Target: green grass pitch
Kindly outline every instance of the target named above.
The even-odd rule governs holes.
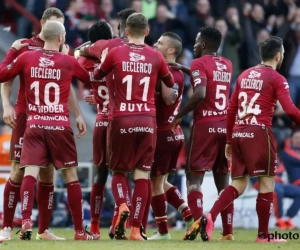
[[[170,230],[172,239],[168,241],[148,241],[142,242],[110,240],[108,236],[108,230],[106,229],[101,230],[101,239],[98,241],[89,241],[81,242],[73,240],[73,229],[53,229],[56,235],[67,238],[67,241],[54,242],[52,241],[35,241],[36,229],[34,228],[31,241],[21,241],[15,233],[17,230],[13,230],[13,240],[0,243],[0,249],[9,249],[32,250],[36,249],[41,250],[116,250],[120,249],[125,250],[175,250],[179,249],[192,250],[255,250],[281,249],[298,250],[300,249],[300,239],[296,240],[289,240],[288,243],[255,243],[256,230],[251,230],[237,229],[234,231],[235,241],[217,241],[220,237],[220,230],[215,230],[212,242],[202,242],[199,237],[194,241],[183,241],[184,231]],[[155,230],[153,229],[147,229],[148,238]],[[291,232],[300,234],[300,230],[295,230]],[[127,230],[127,235],[129,235],[129,230]],[[283,233],[286,231],[281,231],[279,232]]]

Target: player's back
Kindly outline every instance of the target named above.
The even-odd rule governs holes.
[[[248,69],[241,73],[237,80],[237,89],[238,93],[236,93],[238,100],[238,105],[237,118],[236,125],[240,126],[257,125],[263,126],[264,125],[270,127],[272,124],[272,120],[274,112],[275,105],[277,101],[277,84],[278,80],[284,87],[284,83],[288,89],[288,84],[285,79],[276,71],[272,68],[268,66],[262,65],[258,65]]]
[[[26,52],[21,56],[29,58],[24,65],[22,72],[24,77],[27,101],[27,110],[28,120],[27,124],[52,124],[59,121],[59,125],[69,125],[69,119],[68,100],[70,92],[71,81],[74,74],[73,64],[76,59],[67,55],[64,55],[56,51],[42,50],[38,50],[40,51]]]
[[[227,110],[232,72],[232,65],[231,61],[223,57],[216,56],[210,55],[206,55],[194,60],[193,61],[191,67],[191,77],[193,87],[199,86],[203,85],[201,78],[206,78],[206,94],[205,98],[202,103],[198,106],[194,112],[194,119],[196,122],[219,121],[226,119]]]
[[[97,117],[99,118],[103,118],[103,116],[108,117],[109,101],[108,89],[106,85],[106,79],[104,78],[100,80],[96,80],[94,77],[94,69],[100,65],[100,61],[98,59],[94,58],[78,57],[78,61],[81,66],[88,71],[90,77],[90,81],[91,85],[85,86],[85,88],[92,88],[94,92],[94,97],[97,104],[96,103],[97,113],[98,111]]]
[[[155,116],[155,105],[154,96],[157,77],[161,67],[163,58],[157,51],[146,45],[137,45],[128,43],[122,46],[114,48],[111,52],[114,65],[112,73],[114,77],[113,83],[108,85],[110,98],[112,105],[111,107],[114,117],[140,114]]]
[[[175,117],[178,113],[180,108],[180,104],[181,104],[184,85],[184,76],[182,72],[182,71],[171,68],[170,67],[170,72],[172,73],[174,80],[174,84],[173,89],[177,91],[178,96],[174,104],[167,106],[165,102],[162,97],[161,93],[156,94],[155,102],[156,110],[157,110],[156,117],[158,129],[166,129],[170,128],[170,126]]]

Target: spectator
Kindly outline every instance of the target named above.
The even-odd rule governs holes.
[[[118,19],[110,19],[109,22],[110,26],[111,25],[113,32],[114,35],[117,36],[118,36],[119,31],[118,27],[119,29],[119,23]]]
[[[100,3],[100,13],[99,18],[100,20],[103,19],[107,21],[108,21],[114,16],[113,9],[113,5],[112,0],[101,0]]]
[[[191,51],[192,50],[195,40],[196,36],[199,31],[200,28],[206,25],[211,26],[213,26],[213,18],[210,14],[210,4],[208,0],[197,0],[195,4],[195,8],[196,12],[187,20],[186,24],[188,27],[189,32],[188,35],[188,47]]]
[[[174,16],[174,18],[176,18],[182,21],[184,21],[186,20],[188,16],[188,12],[187,8],[184,3],[180,0],[165,0],[165,4],[166,4],[169,10]]]
[[[289,85],[290,89],[290,93],[293,101],[296,105],[299,105],[300,95],[300,38],[300,8],[298,8],[293,22],[291,23],[288,31],[286,35],[284,40],[285,54],[285,58],[283,62],[281,71],[283,75],[287,78]]]
[[[137,11],[138,12],[142,12],[142,4],[141,0],[133,0],[131,3],[131,8]]]
[[[234,88],[236,80],[236,79],[240,73],[240,65],[238,51],[239,44],[240,44],[242,39],[241,32],[238,15],[236,13],[231,19],[234,29],[230,31],[229,32],[227,24],[225,20],[225,19],[220,18],[215,21],[215,27],[221,32],[222,36],[222,41],[218,51],[218,54],[227,58],[232,61],[233,67],[233,71],[231,87],[231,93]]]
[[[256,35],[258,31],[264,28],[266,28],[265,13],[263,7],[259,4],[254,4],[254,5],[251,11],[251,23],[252,31],[254,36]]]
[[[300,186],[300,128],[298,127],[293,130],[293,131],[290,139],[287,139],[285,143],[284,149],[281,156],[282,161],[286,169],[288,177],[290,183],[296,186]]]
[[[10,166],[11,164],[9,160],[10,152],[10,144],[11,140],[12,130],[8,125],[4,124],[2,127],[1,131],[0,140],[0,165],[5,166]],[[13,151],[12,153],[14,153]]]
[[[78,17],[80,13],[83,6],[83,0],[68,0],[68,6],[64,14],[65,16],[65,20],[64,24],[66,31],[66,43],[73,48],[77,47],[84,42],[83,38],[87,37],[87,31],[91,25],[91,23],[84,20],[82,20]]]
[[[179,35],[184,43],[186,35],[185,34],[185,28],[182,22],[175,18],[173,14],[168,10],[166,5],[162,4],[159,4],[157,8],[156,14],[156,18],[151,19],[149,20],[149,24],[151,32],[150,33],[146,38],[146,43],[150,45],[151,46],[158,40],[162,33],[167,32],[165,31],[173,32]]]

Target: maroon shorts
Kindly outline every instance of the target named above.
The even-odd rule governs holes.
[[[106,120],[96,120],[94,129],[93,138],[93,163],[95,167],[107,167],[106,154],[107,131],[108,121]]]
[[[180,127],[178,127],[175,132],[175,134],[170,130],[157,130],[157,141],[155,153],[154,158],[154,162],[152,166],[151,172],[151,176],[155,177],[161,175],[165,175],[169,173],[173,174],[176,172],[176,168],[178,157],[183,145],[184,141],[184,136],[182,131]]]
[[[200,124],[194,123],[192,127],[187,158],[187,165],[186,172],[209,171],[224,173],[229,173],[229,169],[228,162],[225,156],[226,136],[226,120],[220,121],[202,123]]]
[[[56,169],[60,170],[68,168],[77,166],[77,154],[75,142],[72,129],[70,127],[56,126],[49,126],[29,125],[25,130],[23,146],[20,166],[23,167],[30,166],[35,165],[33,166],[47,167],[49,163],[53,163]]]
[[[247,127],[238,129],[233,131],[232,142],[232,168],[231,172],[232,178],[237,178],[242,177],[247,175],[251,177],[266,176],[276,176],[276,164],[277,160],[276,153],[276,145],[274,137],[271,129],[269,128],[258,126],[249,126]]]
[[[109,166],[113,171],[130,172],[136,168],[143,171],[149,172],[153,163],[156,144],[156,121],[155,117],[147,116],[129,116],[127,117],[117,117],[112,120],[109,125]]]
[[[16,116],[16,126],[13,130],[11,139],[10,154],[10,161],[15,162],[20,162],[21,157],[21,153],[23,144],[23,138],[26,127],[26,113],[17,113]]]

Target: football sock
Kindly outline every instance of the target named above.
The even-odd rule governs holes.
[[[92,186],[92,190],[90,196],[90,206],[91,226],[91,230],[90,228],[91,233],[99,233],[100,228],[99,230],[100,217],[102,210],[103,203],[104,197],[104,192],[105,186],[97,183],[94,183]]]
[[[192,218],[193,217],[189,207],[188,206],[185,202],[180,192],[177,188],[177,187],[174,186],[170,188],[166,193],[167,202],[180,212],[182,214],[184,221],[189,222]]]
[[[259,193],[257,197],[256,209],[258,217],[258,237],[261,238],[267,238],[269,232],[268,231],[269,221],[273,208],[273,192],[268,192],[270,193]]]
[[[45,230],[48,229],[51,221],[53,207],[54,191],[54,187],[53,183],[48,183],[38,182],[38,185],[36,197],[37,201],[39,214],[38,229],[38,233],[40,234],[44,233]]]
[[[130,183],[130,181],[127,177],[126,179],[127,183],[126,198],[126,202],[128,209],[129,207],[130,215],[129,220],[127,224],[127,226],[131,226],[132,215],[133,213],[132,208],[133,210],[132,205],[132,191]]]
[[[152,197],[152,201],[151,204],[155,218],[155,220],[158,226],[158,230],[159,234],[164,235],[168,233],[167,221],[166,208],[167,210],[166,203],[166,196],[164,192],[163,194],[157,195]]]
[[[116,224],[116,223],[118,216],[119,208],[115,203],[114,214],[112,221],[112,226],[115,226]]]
[[[126,199],[127,189],[128,191],[126,176],[123,174],[118,173],[114,173],[112,179],[112,192],[116,203],[118,207],[122,204],[125,203],[125,204],[127,203]]]
[[[216,219],[219,213],[220,213],[226,208],[239,196],[236,188],[230,185],[229,185],[220,193],[219,197],[215,203],[214,204],[210,212],[213,221],[214,223]]]
[[[234,208],[234,204],[233,202],[228,206],[221,212],[221,216],[223,229],[223,235],[232,234],[233,234],[233,216]]]
[[[29,176],[25,176],[22,183],[20,192],[22,208],[22,220],[30,220],[34,203],[35,193],[36,178],[33,177],[33,176],[27,175]]]
[[[71,212],[74,225],[75,232],[79,234],[80,234],[84,233],[83,226],[83,201],[81,187],[79,181],[75,181],[67,183],[67,191],[68,201],[69,207]]]
[[[199,219],[203,214],[203,202],[202,200],[203,196],[201,192],[197,191],[192,191],[192,192],[188,194],[188,204],[193,215],[195,221]]]
[[[13,227],[13,220],[17,204],[20,199],[20,195],[21,183],[17,183],[13,182],[9,177],[5,185],[4,192],[3,216],[3,220],[2,229],[6,227],[14,228]]]
[[[145,208],[147,203],[148,195],[148,180],[144,179],[140,179],[133,181],[135,182],[135,186],[133,195],[132,199],[133,211],[133,216],[131,226],[140,228],[140,226],[142,223],[143,216],[145,212]]]
[[[148,218],[150,210],[150,208],[152,200],[152,183],[150,178],[148,181],[148,192],[147,203],[146,205],[144,214],[142,222],[143,227],[144,231],[145,235],[146,233],[146,229],[148,222]]]

